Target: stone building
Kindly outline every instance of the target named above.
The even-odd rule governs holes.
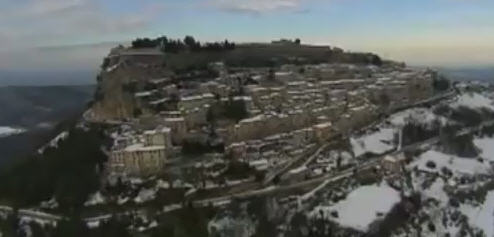
[[[401,172],[402,168],[404,164],[405,160],[404,156],[402,154],[400,155],[392,156],[388,155],[383,158],[381,162],[381,165],[383,169],[387,172],[393,173],[397,173]]]
[[[159,146],[172,147],[171,133],[171,129],[167,127],[164,127],[158,130],[149,130],[144,132],[144,137],[145,141],[144,145],[147,146]]]
[[[168,151],[172,148],[171,139],[171,129],[166,127],[160,129],[145,131],[143,135],[143,142],[140,142],[129,145],[119,146],[115,146],[111,152],[108,164],[109,171],[113,174],[124,175],[137,175],[142,176],[155,174],[161,171],[166,161]]]
[[[164,124],[171,129],[171,135],[173,144],[181,144],[187,134],[187,128],[185,120],[183,117],[177,117],[175,118],[165,118]]]
[[[326,142],[334,135],[333,130],[333,126],[331,122],[328,122],[319,124],[313,126],[315,137],[319,143],[324,143]]]
[[[241,142],[237,143],[234,143],[227,147],[226,149],[226,153],[229,154],[236,159],[243,159],[246,157],[247,151],[247,147],[245,142]]]
[[[108,166],[109,166],[110,173],[115,174],[140,175],[149,175],[157,173],[162,169],[166,160],[166,150],[165,146],[146,146],[143,144],[135,144],[120,150],[116,150],[112,151],[110,157]]]
[[[194,108],[189,110],[183,111],[185,115],[184,116],[186,126],[188,129],[192,129],[200,127],[207,124],[207,114],[210,107],[210,105],[208,104],[202,105],[204,106]]]

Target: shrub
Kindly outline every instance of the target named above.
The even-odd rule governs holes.
[[[205,144],[199,143],[201,142],[189,141],[184,141],[182,145],[182,153],[188,155],[197,155],[206,153],[210,151],[211,149]]]
[[[134,108],[133,112],[133,116],[137,118],[138,117],[141,115],[142,115],[142,110],[139,108]]]
[[[434,91],[438,92],[442,92],[448,90],[450,87],[450,81],[444,77],[440,76],[434,78],[433,83],[433,87]]]
[[[443,141],[443,147],[445,151],[445,152],[456,155],[462,157],[473,157],[471,158],[478,156],[478,152],[476,147],[473,142],[473,135],[469,134],[464,135],[460,136],[455,136],[448,138]]]
[[[209,123],[213,122],[219,119],[228,119],[233,120],[237,122],[248,117],[248,113],[245,102],[242,100],[230,100],[225,103],[218,103],[214,105],[209,108],[206,116]]]
[[[256,173],[254,168],[250,167],[249,164],[241,162],[235,161],[228,163],[228,167],[227,170],[222,174],[225,176],[231,179],[242,179],[247,178]]]
[[[482,136],[484,136],[493,137],[494,133],[494,123],[493,125],[487,126],[482,127],[481,131],[480,132]]]
[[[431,222],[430,223],[429,221],[428,226],[429,231],[434,232],[435,232],[436,228],[434,224]]]
[[[451,111],[451,119],[455,120],[464,124],[468,126],[475,126],[480,124],[484,119],[483,113],[481,111],[473,109],[463,106],[460,107]]]
[[[427,167],[431,169],[435,169],[436,167],[436,166],[435,162],[431,161],[427,161],[426,166]]]
[[[248,115],[248,114],[245,102],[242,100],[237,100],[235,101],[230,101],[225,105],[224,112],[224,116],[227,118],[237,121],[237,122],[249,116]]]
[[[433,126],[429,126],[425,124],[422,124],[410,122],[405,125],[402,130],[403,144],[403,145],[407,145],[426,140],[428,139],[439,135],[439,130],[440,124],[438,121],[434,121]]]

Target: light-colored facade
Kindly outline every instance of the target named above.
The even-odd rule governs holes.
[[[112,151],[109,162],[109,168],[111,173],[116,174],[139,175],[151,175],[157,173],[163,169],[166,159],[166,150],[165,146],[144,146],[144,144],[135,144],[124,149]]]
[[[387,172],[393,173],[397,173],[401,172],[404,164],[405,159],[404,159],[403,155],[399,155],[393,156],[387,155],[382,159],[381,164],[382,168]]]
[[[112,151],[109,159],[108,166],[110,173],[115,174],[138,175],[152,175],[160,172],[164,166],[166,161],[168,152],[172,148],[171,137],[171,129],[166,127],[160,129],[145,131],[142,136],[142,142],[135,143],[130,145],[120,146],[117,145]]]
[[[316,138],[319,143],[323,143],[328,141],[334,134],[333,130],[333,126],[331,122],[328,122],[319,124],[313,126],[313,128],[315,135]]]
[[[170,128],[171,129],[171,133],[172,141],[174,144],[181,144],[183,141],[187,134],[187,128],[185,120],[183,117],[177,117],[175,118],[166,118],[164,122],[166,126]]]

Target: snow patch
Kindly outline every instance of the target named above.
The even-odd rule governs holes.
[[[485,137],[483,138],[475,138],[473,141],[474,145],[478,148],[480,149],[480,157],[482,157],[482,158],[490,161],[494,161],[494,138],[491,138]]]
[[[52,199],[51,197],[51,199],[47,201],[43,201],[40,203],[40,207],[42,208],[49,209],[54,209],[58,207],[59,205],[54,196]]]
[[[169,182],[164,181],[161,179],[159,179],[156,184],[156,188],[159,189],[169,189],[170,187],[170,186]]]
[[[140,204],[138,203],[143,203],[152,200],[156,197],[156,190],[152,189],[142,189],[137,196],[137,197],[134,198],[134,202]]]
[[[8,127],[4,126],[0,126],[0,138],[5,137],[22,133],[26,131],[25,129],[19,128]]]
[[[289,171],[290,174],[297,174],[302,172],[308,169],[307,168],[305,165],[303,165],[297,168],[295,168]]]
[[[409,109],[392,115],[389,119],[390,123],[396,126],[402,127],[408,123],[421,124],[426,124],[430,125],[435,121],[439,121],[443,124],[446,124],[448,120],[441,116],[434,114],[430,109],[422,108],[412,108],[414,109]]]
[[[385,183],[381,183],[380,185],[376,184],[376,185],[363,186],[356,189],[349,194],[346,199],[337,203],[333,206],[318,206],[309,214],[313,217],[318,216],[321,210],[325,217],[328,217],[343,226],[352,228],[364,232],[368,230],[369,225],[381,216],[383,217],[391,210],[394,205],[400,201],[400,196],[399,192],[389,186]],[[337,210],[338,217],[333,217],[330,213]]]
[[[47,144],[39,149],[38,148],[38,153],[43,153],[46,148],[51,147],[57,148],[58,146],[59,141],[61,141],[65,139],[69,136],[69,132],[65,131],[63,131],[54,138]]]
[[[439,201],[441,201],[441,203],[448,203],[449,199],[448,195],[447,194],[444,190],[445,183],[443,179],[439,178],[436,178],[436,179],[429,188],[425,189],[422,193],[426,196],[430,198],[433,198]]]
[[[453,103],[452,107],[457,107],[464,106],[469,108],[474,109],[486,108],[494,111],[494,108],[493,101],[487,97],[478,93],[465,93],[458,97],[456,102],[454,103]]]
[[[483,230],[485,235],[490,237],[494,235],[494,191],[489,191],[484,202],[481,206],[473,206],[469,204],[461,204],[460,209],[468,218],[470,225],[475,226]]]
[[[102,194],[98,191],[90,196],[88,200],[84,203],[84,206],[92,206],[96,205],[103,204],[105,203],[105,199]]]
[[[434,150],[430,150],[420,155],[419,159],[413,162],[409,166],[410,169],[416,167],[420,170],[430,172],[440,172],[443,167],[447,168],[453,172],[453,174],[465,174],[469,175],[482,174],[488,174],[490,171],[490,165],[485,162],[478,161],[477,159],[463,158],[445,154]],[[430,161],[434,162],[435,167],[428,167],[427,164]]]
[[[352,137],[350,140],[353,150],[355,156],[357,157],[369,152],[376,154],[381,154],[391,150],[395,148],[395,145],[393,143],[395,133],[394,129],[388,128],[382,128],[377,131],[372,133],[371,133],[358,137]]]

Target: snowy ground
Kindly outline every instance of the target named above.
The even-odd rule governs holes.
[[[485,200],[483,204],[478,206],[475,206],[467,204],[462,204],[460,208],[461,212],[467,216],[470,225],[482,229],[484,232],[485,236],[490,237],[494,236],[494,191],[490,191],[487,195]]]
[[[435,121],[439,121],[443,124],[446,124],[448,120],[447,118],[434,114],[431,109],[423,108],[412,108],[392,115],[389,119],[390,123],[398,127],[402,127],[410,122],[417,124],[424,124],[431,125]]]
[[[486,108],[494,111],[494,102],[489,98],[481,94],[477,93],[465,93],[460,96],[457,99],[452,105],[452,107],[459,107],[463,106],[468,107],[474,109]]]
[[[428,198],[434,198],[434,199],[439,201],[444,204],[448,204],[449,197],[447,193],[445,192],[444,188],[446,184],[446,183],[442,178],[438,177],[428,187],[421,187],[419,186],[423,184],[421,183],[414,183],[415,189],[416,190],[421,190],[421,191],[423,195],[424,196]],[[418,177],[414,177],[414,180],[420,179]]]
[[[466,158],[445,154],[436,150],[429,150],[418,156],[414,162],[410,163],[407,167],[411,174],[413,189],[421,194],[423,201],[432,198],[436,200],[435,202],[423,202],[421,209],[417,214],[416,218],[424,221],[419,224],[422,228],[416,228],[416,223],[410,224],[405,228],[399,231],[393,236],[417,236],[418,232],[422,236],[464,236],[479,236],[494,237],[494,190],[488,191],[484,199],[478,195],[483,193],[478,191],[488,187],[492,179],[492,168],[490,164],[494,153],[494,138],[482,137],[474,139],[474,144],[481,150],[479,155],[485,159]],[[440,173],[444,167],[449,169],[452,173],[451,177],[444,175],[437,176],[433,173]],[[467,183],[460,184],[458,177],[466,177]],[[468,195],[462,198],[456,196],[456,194]],[[414,172],[415,168],[427,172]],[[430,224],[434,226],[433,230],[430,229]],[[431,160],[435,166],[429,164]],[[464,235],[460,233],[469,233]]]
[[[0,138],[2,137],[6,137],[12,135],[19,134],[25,132],[25,130],[20,128],[15,128],[3,126],[0,126]]]
[[[255,233],[257,224],[249,218],[243,216],[239,218],[234,218],[230,216],[226,215],[224,216],[215,218],[210,221],[207,226],[209,233],[215,233],[215,236],[228,237],[233,236],[246,237],[253,236]]]
[[[105,197],[99,192],[99,191],[95,193],[91,195],[90,195],[89,199],[84,203],[84,206],[92,206],[106,203]]]
[[[388,151],[393,150],[395,147],[394,142],[395,130],[391,128],[380,128],[379,130],[371,133],[366,134],[362,136],[356,137],[352,137],[350,140],[354,154],[357,157],[369,152],[376,154],[381,154]]]
[[[417,167],[419,170],[431,172],[441,172],[442,167],[445,167],[452,171],[454,175],[461,175],[488,174],[491,168],[488,162],[483,162],[476,159],[468,158],[463,158],[451,155],[448,155],[434,150],[430,150],[420,155],[418,159],[411,163],[408,167],[411,168]],[[427,164],[431,160],[435,165],[435,167],[428,167]]]
[[[65,139],[69,136],[69,132],[67,131],[63,131],[54,138],[48,143],[42,147],[38,149],[38,153],[43,153],[44,150],[48,147],[52,147],[56,148],[58,146],[58,142]]]
[[[343,226],[366,232],[370,224],[380,217],[384,217],[391,209],[394,205],[400,201],[400,196],[399,192],[384,183],[360,187],[350,193],[345,200],[339,202],[332,206],[318,206],[309,214],[314,217],[318,215],[322,211],[326,217],[328,217]],[[338,217],[335,217],[330,214],[334,211],[338,211]]]
[[[486,160],[490,161],[494,161],[494,138],[484,137],[482,138],[475,138],[473,141],[475,146],[480,149],[480,157],[481,157]]]

